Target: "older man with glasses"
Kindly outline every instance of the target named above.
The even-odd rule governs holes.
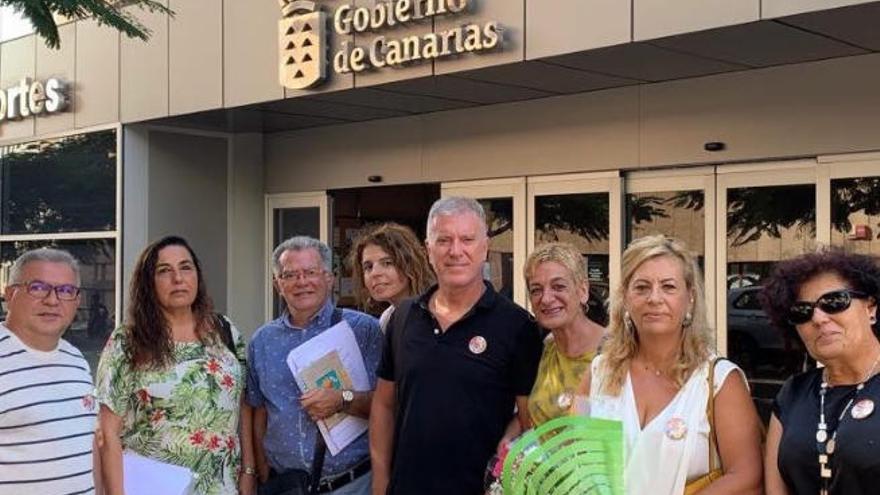
[[[4,295],[7,306],[6,320],[0,324],[0,494],[90,494],[95,492],[92,457],[96,412],[92,381],[89,365],[82,353],[60,337],[74,319],[80,300],[80,275],[77,261],[66,251],[45,248],[25,252],[13,264],[10,271],[10,284],[5,287]]]
[[[255,408],[254,419],[255,447],[261,495],[293,495],[304,493],[296,488],[306,474],[317,474],[321,480],[314,485],[318,493],[330,493],[336,495],[365,495],[369,493],[371,481],[368,440],[366,433],[360,436],[334,456],[324,455],[324,445],[318,441],[315,422],[342,412],[364,418],[369,416],[372,391],[376,382],[375,372],[381,355],[382,339],[377,319],[357,311],[337,309],[332,298],[333,276],[331,251],[325,243],[309,237],[297,236],[282,242],[273,253],[274,286],[285,302],[285,310],[281,316],[258,329],[248,349],[249,371],[247,389],[248,402]],[[370,390],[324,389],[303,392],[298,387],[286,362],[289,352],[344,320],[353,332],[369,377]],[[323,463],[323,470],[315,467]]]

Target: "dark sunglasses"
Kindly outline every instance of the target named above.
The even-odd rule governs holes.
[[[863,299],[869,296],[863,292],[847,289],[828,292],[822,295],[814,302],[800,301],[794,302],[789,309],[787,318],[790,323],[796,325],[802,324],[811,320],[813,315],[814,309],[817,307],[827,314],[835,314],[843,312],[849,308],[853,298]]]

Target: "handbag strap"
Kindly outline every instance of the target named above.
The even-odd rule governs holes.
[[[706,412],[709,425],[709,431],[708,438],[709,448],[708,452],[709,460],[709,473],[717,469],[715,452],[717,447],[716,444],[716,437],[714,415],[714,384],[715,368],[717,363],[724,358],[720,357],[715,357],[710,364],[707,381],[709,394],[707,401]]]
[[[309,493],[314,494],[318,493],[324,461],[326,456],[326,444],[320,429],[317,429],[316,436],[316,440],[312,464],[312,468],[310,474],[310,480]]]
[[[233,339],[231,328],[231,324],[227,318],[221,313],[215,313],[214,316],[218,324],[220,339],[226,347],[234,355],[236,355],[235,343]]]
[[[316,439],[312,464],[312,468],[310,472],[310,480],[309,493],[314,494],[318,493],[324,461],[326,456],[326,444],[320,430],[316,425]],[[337,307],[333,311],[331,318],[331,327],[341,322],[343,318],[343,314],[341,309]]]

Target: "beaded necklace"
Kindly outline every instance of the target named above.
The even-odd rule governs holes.
[[[837,425],[829,440],[828,427],[825,418],[825,397],[829,386],[827,380],[827,369],[823,371],[819,395],[820,401],[819,422],[817,426],[816,436],[818,456],[820,468],[820,478],[822,486],[818,495],[829,495],[829,487],[832,476],[830,460],[836,449],[836,438],[841,425],[847,413],[864,387],[866,382],[872,377],[877,366],[880,362],[880,353],[874,362],[856,388],[855,392],[844,407],[839,416]]]

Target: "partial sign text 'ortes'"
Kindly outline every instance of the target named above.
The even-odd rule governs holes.
[[[64,81],[54,78],[50,78],[45,81],[33,81],[29,78],[24,78],[16,85],[0,90],[0,121],[7,120],[18,120],[26,117],[59,112],[65,110],[68,104],[67,85]]]

